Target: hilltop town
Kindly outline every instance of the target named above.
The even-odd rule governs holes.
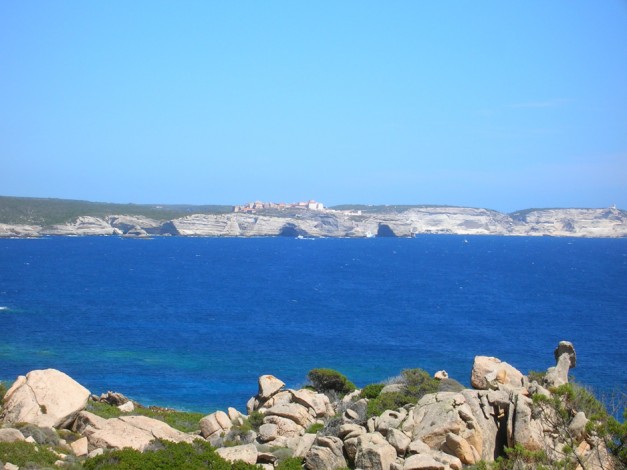
[[[286,203],[262,202],[260,201],[250,202],[244,205],[235,205],[232,212],[239,213],[237,212],[246,213],[254,213],[261,210],[275,210],[284,211],[290,209],[320,211],[325,211],[324,204],[317,202],[314,200],[310,200],[306,202]]]

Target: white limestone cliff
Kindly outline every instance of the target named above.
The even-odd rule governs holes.
[[[602,238],[627,236],[627,212],[615,208],[597,209],[539,209],[507,214],[485,209],[453,207],[423,207],[409,209],[401,212],[357,214],[339,211],[307,211],[290,215],[237,213],[223,214],[195,214],[168,221],[160,221],[141,216],[114,215],[103,218],[83,216],[70,223],[45,227],[30,225],[14,225],[0,224],[0,237],[27,237],[51,235],[71,236],[86,235],[119,235],[136,236],[167,235],[213,237],[265,237],[270,236],[339,237],[354,237],[385,236],[408,237],[424,234],[543,236],[592,237]]]

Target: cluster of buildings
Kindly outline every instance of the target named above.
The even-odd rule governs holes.
[[[324,205],[314,200],[310,200],[306,202],[286,203],[263,202],[259,201],[251,202],[247,204],[243,205],[234,206],[233,212],[253,213],[259,210],[287,210],[296,209],[303,210],[324,211]]]

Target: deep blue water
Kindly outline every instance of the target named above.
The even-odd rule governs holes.
[[[293,387],[304,384],[307,371],[317,366],[339,369],[360,386],[394,376],[403,368],[445,369],[454,378],[468,385],[474,355],[494,355],[526,372],[554,365],[553,349],[561,339],[573,341],[578,354],[577,379],[598,389],[627,389],[627,239],[596,239],[423,236],[413,239],[329,239],[303,240],[280,238],[238,239],[192,238],[164,238],[137,240],[106,237],[0,240],[0,314],[0,379],[10,380],[33,369],[53,367],[64,371],[96,393],[116,390],[144,403],[204,411],[235,406],[243,410],[246,400],[257,392],[257,376],[272,373]]]

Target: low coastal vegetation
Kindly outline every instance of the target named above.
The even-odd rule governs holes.
[[[420,398],[429,393],[435,393],[439,390],[440,381],[433,378],[429,373],[422,369],[416,368],[403,370],[399,379],[395,380],[391,385],[393,390],[385,392],[384,387],[380,389],[378,394],[370,399],[367,406],[367,417],[380,416],[385,410],[394,410],[409,404],[416,404]],[[376,384],[367,389],[366,394],[372,395],[379,386]]]
[[[169,205],[127,204],[105,203],[62,199],[14,197],[0,196],[0,224],[14,224],[39,225],[46,226],[71,222],[82,216],[104,217],[112,215],[123,215],[143,216],[159,220],[167,220],[194,214],[220,214],[232,212],[232,206],[222,205]]]
[[[194,432],[199,431],[199,422],[205,414],[194,412],[187,412],[155,407],[144,407],[139,405],[134,408],[132,414],[144,416],[160,420],[166,423],[173,428],[185,432]],[[117,407],[113,405],[103,402],[90,401],[86,409],[96,415],[106,419],[119,417],[126,414]]]
[[[114,451],[86,460],[82,467],[86,470],[148,470],[163,469],[192,470],[203,469],[226,470],[247,470],[260,469],[258,465],[248,464],[241,461],[230,463],[220,457],[209,443],[197,440],[192,443],[174,443],[164,440],[156,440],[151,447],[143,452],[128,448]]]
[[[384,384],[380,383],[370,384],[365,386],[360,392],[360,398],[371,399],[376,399],[379,395],[385,386]]]
[[[313,389],[319,392],[326,393],[333,392],[337,394],[341,397],[352,392],[356,389],[355,385],[342,374],[336,370],[323,368],[319,369],[314,369],[309,372],[307,376],[312,385]]]
[[[344,374],[331,369],[314,369],[307,374],[311,387],[298,390],[286,389],[284,383],[270,375],[259,377],[259,393],[248,402],[246,416],[233,408],[206,415],[140,405],[113,391],[97,397],[84,390],[84,403],[68,417],[58,417],[53,403],[25,414],[24,402],[16,402],[20,382],[4,399],[0,417],[0,465],[13,464],[4,468],[45,469],[56,467],[79,470],[142,469],[201,469],[318,470],[351,468],[397,470],[441,469],[498,470],[619,470],[627,468],[627,416],[624,391],[617,392],[607,404],[599,401],[587,388],[573,381],[567,374],[577,361],[571,343],[561,342],[555,353],[557,364],[546,371],[524,375],[510,365],[492,357],[476,356],[471,376],[472,389],[466,389],[442,370],[433,375],[422,369],[405,369],[396,377],[358,389]],[[71,401],[70,385],[83,388],[59,371],[33,371],[19,381],[32,390],[39,390],[28,382],[43,374],[52,389],[51,375],[68,378],[67,384],[58,388]],[[0,393],[6,395],[6,383]]]
[[[0,403],[1,403],[8,389],[8,385],[1,381],[0,382]]]
[[[0,442],[0,463],[9,462],[21,468],[23,467],[32,469],[47,468],[53,467],[55,462],[59,459],[58,455],[48,446],[37,446],[27,442],[19,441],[17,442]]]
[[[71,222],[82,216],[101,217],[116,215],[142,216],[158,220],[168,220],[187,216],[191,214],[225,214],[233,212],[234,205],[146,204],[126,204],[51,198],[40,198],[0,196],[0,224],[14,224],[39,225],[46,226]],[[378,214],[396,213],[415,208],[442,207],[448,206],[404,205],[340,205],[330,209],[345,211],[358,211]],[[293,214],[288,211],[281,211],[279,215]]]

